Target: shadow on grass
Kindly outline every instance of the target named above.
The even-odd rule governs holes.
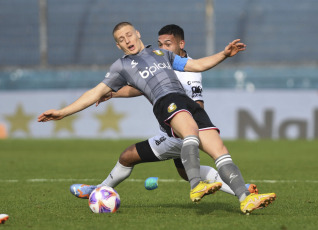
[[[218,202],[201,202],[197,204],[195,203],[182,203],[184,204],[176,203],[166,203],[154,204],[132,205],[128,205],[122,206],[126,209],[133,209],[137,210],[141,208],[142,208],[143,212],[145,212],[149,214],[153,213],[154,214],[158,213],[158,208],[165,210],[169,212],[172,209],[174,209],[174,212],[178,212],[178,210],[183,212],[185,210],[189,211],[193,210],[199,215],[207,215],[217,213],[221,211],[224,215],[224,212],[233,213],[240,213],[239,207],[238,203],[237,205],[233,204]]]

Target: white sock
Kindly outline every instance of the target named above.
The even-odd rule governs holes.
[[[118,161],[115,166],[112,170],[110,174],[108,176],[101,184],[97,185],[97,187],[104,186],[108,186],[113,188],[115,187],[127,178],[129,177],[133,169],[133,167],[126,167],[119,163],[119,161]]]
[[[208,180],[212,182],[220,182],[222,183],[222,187],[219,189],[222,191],[232,195],[235,195],[233,191],[231,189],[221,178],[219,174],[214,168],[209,166],[201,165],[200,168],[200,175],[202,180]]]

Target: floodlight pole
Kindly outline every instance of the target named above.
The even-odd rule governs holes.
[[[39,40],[40,60],[40,64],[43,68],[44,67],[48,65],[48,48],[47,24],[47,0],[38,0],[39,8]]]
[[[208,56],[212,55],[215,51],[215,43],[214,39],[215,35],[214,20],[214,7],[213,0],[206,0],[206,6],[205,10],[206,20],[206,56]]]

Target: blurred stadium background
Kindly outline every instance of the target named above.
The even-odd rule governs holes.
[[[36,117],[45,110],[65,106],[73,101],[86,90],[98,84],[107,72],[109,65],[123,54],[116,48],[111,33],[114,25],[122,21],[131,21],[141,33],[144,43],[157,47],[157,31],[166,24],[178,24],[185,29],[186,49],[192,58],[197,58],[219,52],[233,39],[240,38],[247,46],[247,50],[235,57],[204,73],[204,94],[206,98],[206,108],[214,123],[221,128],[221,135],[227,139],[257,139],[261,138],[274,139],[309,139],[318,138],[318,47],[316,43],[318,36],[318,0],[239,0],[181,0],[167,1],[136,0],[132,1],[111,0],[0,0],[0,138],[52,138],[76,137],[93,138],[145,138],[156,133],[157,127],[150,106],[142,99],[118,99],[106,104],[101,108],[93,108],[60,122],[45,124],[37,124]]]

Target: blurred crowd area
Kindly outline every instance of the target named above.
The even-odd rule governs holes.
[[[251,90],[266,88],[301,89],[318,89],[318,47],[315,42],[318,37],[318,0],[312,0],[199,0],[164,0],[158,1],[148,0],[45,0],[0,0],[0,90],[55,88],[89,88],[102,80],[110,64],[123,55],[115,45],[112,35],[113,26],[122,21],[131,21],[142,34],[143,43],[157,46],[157,31],[166,24],[178,24],[185,30],[186,49],[192,58],[206,56],[210,51],[219,52],[231,41],[239,37],[247,46],[247,50],[224,62],[213,70],[205,72],[205,88],[237,88]]]

